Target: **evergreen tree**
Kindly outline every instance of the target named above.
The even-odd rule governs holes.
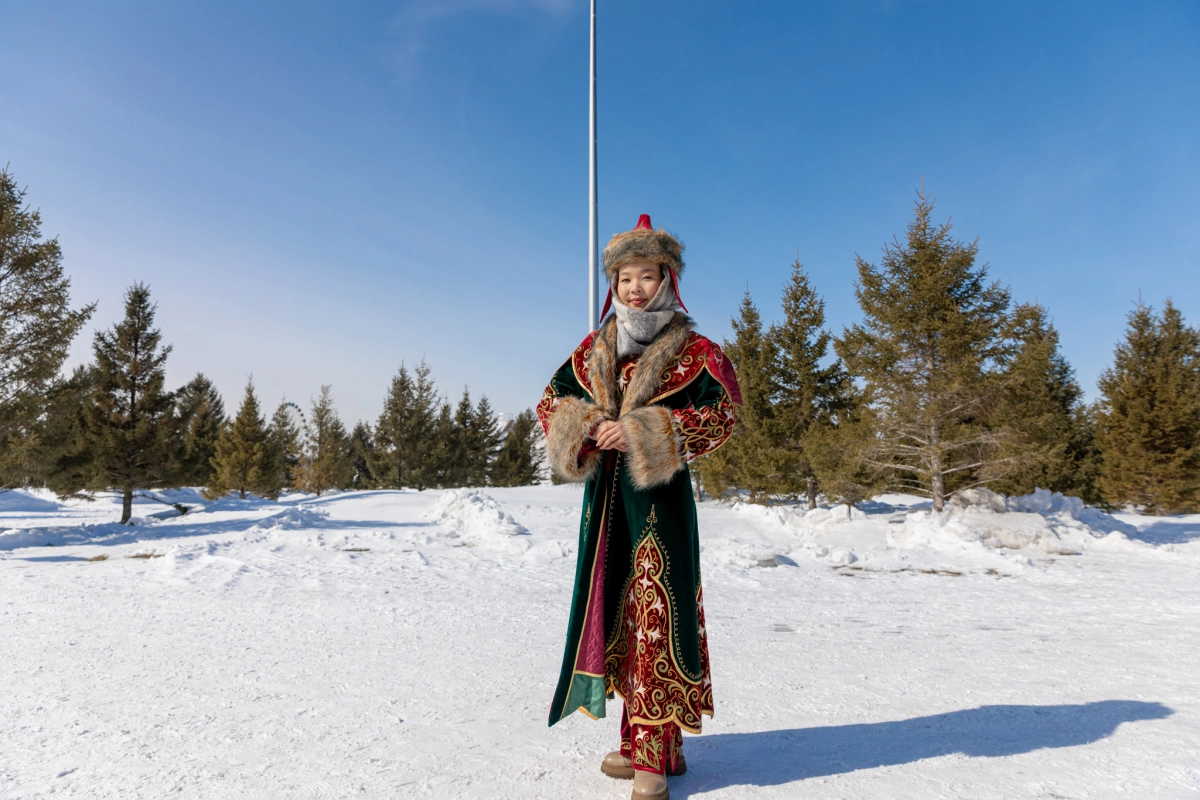
[[[211,460],[216,455],[216,444],[225,423],[225,412],[222,398],[208,378],[199,372],[190,382],[176,392],[176,416],[183,440],[183,446],[179,468],[179,479],[182,484],[194,486],[209,486],[212,474]]]
[[[216,444],[215,453],[211,460],[212,475],[204,494],[211,498],[220,497],[231,491],[236,491],[242,500],[249,493],[276,499],[278,491],[272,472],[267,443],[267,432],[252,381],[248,381],[242,403],[233,422],[224,426]]]
[[[323,384],[319,397],[313,400],[309,418],[306,443],[299,467],[297,483],[300,489],[319,495],[326,491],[347,488],[352,478],[349,438],[335,408],[331,386]]]
[[[24,484],[40,466],[29,461],[37,446],[31,438],[75,336],[94,311],[95,303],[73,312],[69,307],[70,280],[64,275],[61,250],[57,239],[42,240],[40,212],[27,207],[24,189],[19,189],[14,177],[6,169],[0,170],[0,491]]]
[[[493,483],[492,474],[493,465],[507,436],[501,433],[499,421],[485,394],[480,399],[471,417],[471,433],[469,439],[469,456],[471,467],[468,484],[472,486],[483,486]]]
[[[410,425],[414,400],[415,385],[403,363],[390,384],[381,414],[375,428],[375,465],[373,471],[380,488],[402,489],[408,479],[406,464],[412,460],[410,453]]]
[[[879,427],[871,461],[889,472],[898,487],[931,496],[935,510],[942,511],[947,494],[994,466],[1002,436],[983,422],[1000,395],[997,371],[1009,356],[1009,344],[1003,335],[1010,298],[1008,290],[995,283],[987,284],[987,266],[976,266],[977,242],[965,243],[951,239],[949,222],[937,227],[932,220],[933,201],[921,193],[903,243],[896,241],[886,246],[880,268],[857,258],[856,296],[866,319],[846,330],[834,346],[852,375],[863,377]]]
[[[23,439],[24,449],[18,453],[24,460],[23,471],[29,474],[32,482],[44,485],[62,496],[78,495],[86,482],[85,474],[92,460],[92,454],[86,434],[84,416],[96,386],[96,373],[93,366],[77,366],[69,377],[56,379],[47,394],[45,408],[34,429],[34,435]]]
[[[850,506],[868,500],[884,491],[888,483],[887,472],[875,463],[876,455],[877,422],[873,410],[862,401],[861,395],[847,394],[842,399],[842,406],[832,415],[831,424],[813,426],[809,431],[805,443],[810,462],[823,494],[828,500]]]
[[[376,461],[373,436],[370,425],[360,420],[352,430],[350,438],[350,455],[352,476],[348,488],[359,490],[378,488],[373,472],[373,465]]]
[[[405,448],[404,469],[406,483],[419,491],[438,484],[444,470],[444,462],[437,451],[439,444],[439,432],[445,430],[444,426],[439,426],[439,419],[444,401],[438,392],[431,375],[431,369],[423,360],[414,369],[414,379],[406,428],[408,437]]]
[[[1070,366],[1059,350],[1058,334],[1041,305],[1021,304],[1014,307],[1010,322],[1010,336],[1017,348],[1002,375],[1000,401],[988,423],[1006,433],[996,453],[997,468],[1003,476],[989,485],[991,489],[1010,495],[1028,494],[1038,487],[1081,497],[1090,503],[1099,501],[1095,488],[1095,450],[1080,387]]]
[[[266,458],[270,496],[277,496],[286,488],[294,488],[303,452],[303,432],[293,419],[293,410],[291,404],[284,399],[276,409],[267,428],[266,447]]]
[[[1101,395],[1097,410],[1097,437],[1102,459],[1101,489],[1107,501],[1115,505],[1136,505],[1157,515],[1200,511],[1200,333],[1186,325],[1178,309],[1168,300],[1161,315],[1156,315],[1151,307],[1140,304],[1129,315],[1125,340],[1117,345],[1114,364],[1102,373],[1099,383]]]
[[[718,450],[696,460],[696,467],[705,491],[714,496],[726,496],[745,489],[751,502],[765,502],[780,485],[780,464],[783,459],[775,437],[776,426],[774,400],[778,392],[775,380],[777,358],[774,341],[763,333],[761,317],[747,289],[740,307],[740,316],[732,321],[735,337],[732,343],[725,341],[723,349],[735,368],[744,403],[737,411],[737,423],[729,440]]]
[[[515,418],[492,465],[491,474],[491,484],[497,486],[512,486],[531,485],[537,483],[544,464],[544,457],[540,444],[542,434],[540,426],[532,409],[526,409]]]
[[[435,419],[432,439],[426,448],[425,455],[418,473],[423,476],[427,486],[442,488],[454,488],[462,485],[461,478],[463,471],[461,438],[448,404],[442,401]]]
[[[476,440],[476,433],[474,427],[474,411],[468,389],[464,386],[464,391],[449,423],[440,420],[442,448],[442,456],[446,462],[444,486],[479,486],[475,479],[480,472],[478,460],[480,456],[480,448]],[[448,406],[444,406],[445,414],[449,414]]]
[[[55,482],[63,493],[115,489],[122,494],[121,524],[129,522],[134,492],[141,489],[178,485],[173,466],[178,463],[179,443],[173,417],[174,396],[164,390],[164,366],[172,347],[161,345],[161,332],[153,327],[156,307],[150,300],[149,288],[138,282],[125,293],[125,317],[110,330],[96,332],[93,347],[95,359],[93,391],[83,410],[81,448],[61,462],[75,466],[56,475]]]
[[[791,278],[783,293],[784,322],[770,327],[767,337],[771,340],[777,360],[776,369],[777,402],[773,412],[774,426],[773,437],[781,451],[781,473],[778,491],[788,495],[805,494],[809,509],[816,508],[818,481],[813,467],[808,438],[816,428],[832,425],[833,416],[845,406],[850,381],[839,359],[823,366],[832,337],[824,328],[824,302],[812,287],[798,258],[794,263]]]

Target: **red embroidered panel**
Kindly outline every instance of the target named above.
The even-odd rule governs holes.
[[[620,627],[609,646],[606,656],[606,688],[620,694],[627,705],[630,723],[660,725],[672,721],[691,733],[700,733],[701,715],[714,713],[701,588],[696,594],[701,672],[694,678],[686,674],[674,655],[674,626],[678,623],[673,612],[674,599],[661,581],[665,566],[665,557],[653,533],[657,520],[652,506],[645,534],[634,555],[634,570],[625,587],[620,618]]]
[[[592,396],[592,389],[587,369],[587,360],[590,355],[598,331],[594,331],[588,335],[572,354],[571,358],[572,366],[576,379],[588,394]]]
[[[545,435],[549,435],[550,422],[555,408],[562,398],[553,392],[552,386],[547,386],[536,408],[536,413]]]
[[[689,461],[701,455],[714,451],[724,443],[732,434],[736,419],[734,407],[726,393],[716,406],[710,406],[673,410],[672,413],[683,444],[685,459]]]
[[[683,747],[682,731],[677,724],[670,722],[660,725],[630,724],[628,714],[628,704],[622,709],[620,754],[632,759],[635,769],[642,769],[669,775],[675,775]]]

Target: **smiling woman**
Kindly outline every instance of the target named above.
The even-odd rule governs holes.
[[[702,715],[714,713],[701,582],[697,517],[687,462],[720,446],[731,433],[740,396],[733,370],[717,345],[692,331],[693,321],[678,308],[677,279],[683,268],[682,245],[643,214],[635,229],[614,236],[604,251],[604,269],[616,296],[610,298],[616,313],[585,339],[553,377],[538,407],[552,467],[563,478],[585,482],[575,584],[564,655],[549,718],[551,726],[577,709],[594,718],[606,716],[606,695],[619,694],[624,701],[620,748],[606,755],[600,769],[613,778],[634,778],[634,800],[667,799],[666,776],[684,773],[682,729],[699,734]]]

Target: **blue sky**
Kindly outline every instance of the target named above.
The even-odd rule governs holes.
[[[175,346],[167,368],[173,386],[204,370],[235,406],[251,372],[268,409],[284,395],[302,403],[330,382],[346,422],[375,418],[395,368],[426,358],[452,400],[468,385],[506,413],[533,406],[547,378],[586,332],[588,12],[586,0],[423,0],[393,3],[6,3],[2,12],[7,79],[0,83],[0,155],[43,212],[45,233],[60,236],[77,303],[99,300],[95,325],[110,326],[121,314],[121,292],[137,279],[151,284],[165,338]],[[778,315],[778,295],[797,251],[825,300],[834,332],[859,318],[853,294],[855,253],[877,263],[881,246],[905,229],[921,179],[961,239],[979,238],[981,258],[1018,299],[1047,305],[1089,397],[1138,296],[1157,306],[1169,295],[1194,325],[1200,316],[1200,3],[705,2],[600,0],[600,229],[604,240],[648,213],[687,243],[683,296],[704,334],[722,340],[747,284],[767,319]],[[91,331],[77,341],[74,359],[89,358]]]

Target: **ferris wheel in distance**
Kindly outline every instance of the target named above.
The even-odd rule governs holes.
[[[301,443],[306,443],[308,438],[308,431],[307,420],[301,408],[296,403],[289,401],[283,401],[282,406],[286,414],[289,425],[298,432]]]

